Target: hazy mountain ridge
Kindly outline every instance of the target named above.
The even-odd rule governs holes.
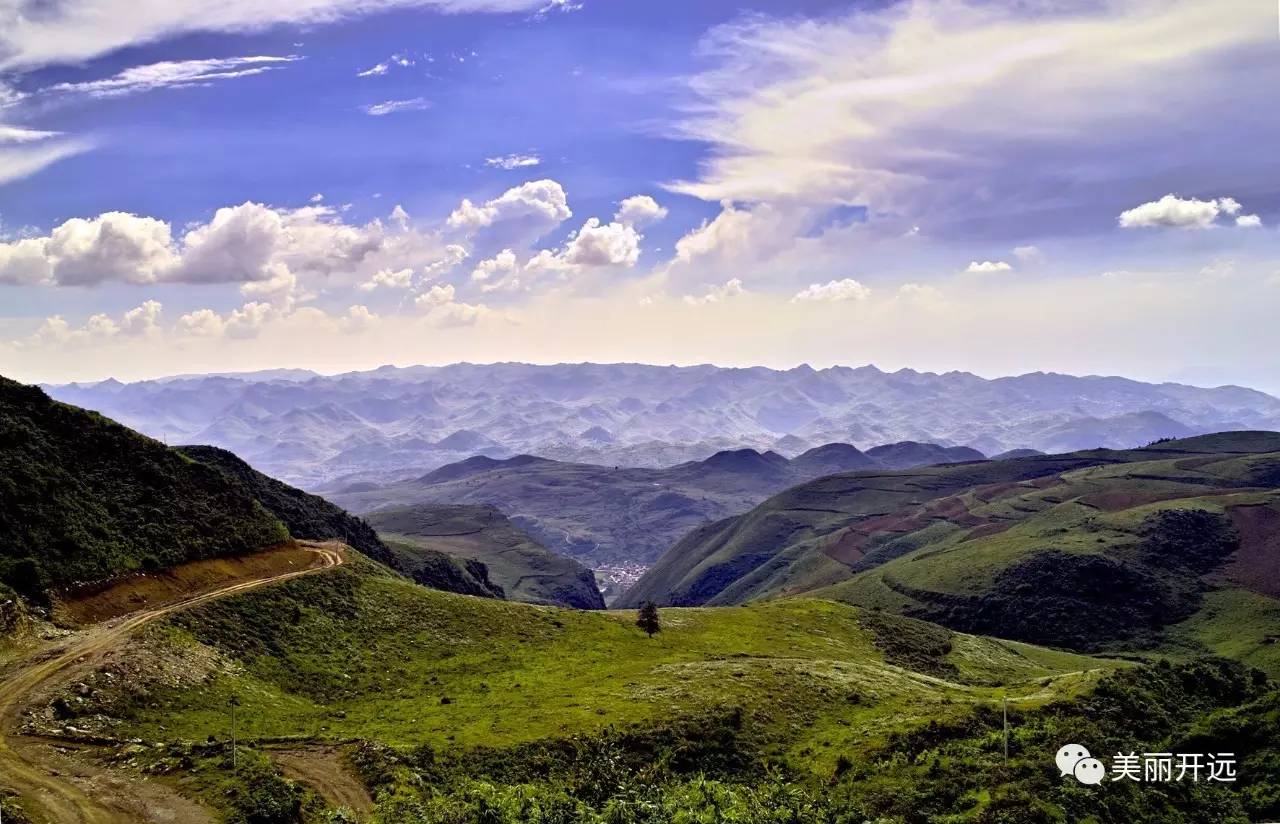
[[[592,565],[649,564],[684,535],[706,523],[746,511],[776,492],[821,476],[865,468],[896,468],[961,459],[982,459],[982,454],[968,449],[904,442],[870,450],[881,455],[885,463],[847,444],[826,444],[789,459],[775,452],[742,449],[719,452],[709,458],[660,469],[619,467],[565,462],[525,455],[503,460],[480,455],[436,469],[419,478],[385,486],[360,483],[323,489],[325,496],[353,511],[377,514],[378,510],[424,503],[493,505],[507,514],[544,545]]]
[[[55,397],[97,410],[157,438],[211,444],[232,450],[269,474],[309,488],[337,479],[386,481],[407,478],[478,453],[499,457],[528,453],[561,460],[627,466],[668,466],[743,446],[793,455],[823,443],[846,442],[862,448],[904,440],[968,446],[988,454],[1024,447],[1056,452],[1100,446],[1131,447],[1160,438],[1223,430],[1280,428],[1280,399],[1238,386],[1205,389],[1175,384],[1151,384],[1115,377],[1079,377],[1040,373],[986,380],[968,373],[884,372],[871,366],[791,369],[650,366],[626,364],[537,366],[506,363],[490,365],[417,366],[309,377],[304,373],[183,377],[127,384],[115,381],[47,387]]]

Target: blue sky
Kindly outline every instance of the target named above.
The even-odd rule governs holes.
[[[1113,0],[830,2],[778,3],[492,0],[231,0],[216,6],[183,0],[140,10],[124,0],[0,0],[0,372],[35,381],[291,366],[331,371],[394,362],[616,360],[774,365],[856,363],[1003,374],[1041,369],[1280,388],[1273,314],[1280,300],[1280,121],[1272,96],[1280,77],[1275,9],[1270,3]]]

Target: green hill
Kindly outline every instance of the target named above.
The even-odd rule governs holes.
[[[441,552],[460,564],[483,563],[493,584],[509,599],[530,603],[566,606],[583,609],[604,609],[604,602],[591,571],[574,560],[552,553],[516,526],[494,507],[485,506],[419,504],[415,506],[375,512],[368,516],[370,522],[385,538],[397,555],[396,568],[415,569],[421,567],[425,556]]]
[[[270,797],[292,798],[309,813],[272,820],[323,821],[312,797],[272,772],[269,744],[342,746],[347,767],[375,793],[377,824],[453,821],[631,823],[662,821],[1057,821],[1082,820],[1091,798],[1057,779],[1052,755],[1065,739],[1098,748],[1151,750],[1194,735],[1217,736],[1268,711],[1265,680],[1230,661],[1142,667],[971,635],[830,601],[797,598],[738,607],[662,609],[662,631],[650,640],[633,625],[635,613],[564,610],[431,592],[358,561],[344,568],[203,606],[152,627],[108,667],[86,676],[73,723],[95,736],[171,743],[131,755],[141,768],[233,815]],[[1245,787],[1154,787],[1140,794],[1120,786],[1106,797],[1108,820],[1139,822],[1246,821],[1245,811],[1264,814],[1277,776],[1265,759],[1254,763]],[[227,702],[238,698],[242,768],[233,778],[226,762]],[[1000,701],[1007,696],[1014,730],[1010,762],[1000,758]],[[1057,817],[1007,817],[1028,798]],[[185,674],[177,686],[145,662],[164,659]]]
[[[42,391],[0,377],[0,583],[35,600],[45,600],[51,591],[106,580],[131,571],[159,569],[196,559],[253,552],[288,538],[286,527],[240,485],[230,482],[224,474],[94,413],[53,401]]]
[[[503,597],[503,589],[489,580],[489,571],[480,560],[459,559],[448,553],[418,547],[390,546],[382,541],[370,525],[320,497],[292,487],[255,470],[232,453],[215,447],[203,446],[178,447],[184,455],[223,471],[284,523],[294,538],[321,540],[336,539],[425,586],[448,591],[485,597]]]
[[[850,473],[790,489],[750,513],[693,534],[679,544],[624,599],[628,604],[651,597],[661,603],[739,603],[803,592],[938,622],[955,629],[1082,650],[1162,648],[1230,654],[1280,674],[1280,654],[1274,653],[1280,600],[1280,434],[1231,433],[1162,443],[1126,452],[1099,451],[939,467],[900,473]]]

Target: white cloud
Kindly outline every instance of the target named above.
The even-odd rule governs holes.
[[[374,327],[379,320],[379,316],[371,311],[364,305],[353,305],[348,308],[347,312],[339,321],[339,326],[342,331],[349,333],[358,333]]]
[[[410,267],[397,270],[383,269],[375,273],[371,279],[359,285],[361,291],[370,292],[382,287],[390,289],[409,289],[412,285],[413,271]]]
[[[447,228],[475,238],[483,232],[500,248],[506,247],[513,248],[533,241],[555,228],[572,216],[563,187],[555,180],[543,179],[525,183],[507,190],[502,195],[478,205],[465,198],[447,219]]]
[[[1218,169],[1222,186],[1256,180],[1258,136],[1274,137],[1278,119],[1266,91],[1280,79],[1280,67],[1268,66],[1263,85],[1241,52],[1274,46],[1274,13],[1266,4],[1239,2],[1205,4],[1201,0],[993,3],[958,0],[907,0],[820,17],[751,15],[715,28],[701,46],[714,67],[690,82],[698,101],[674,135],[709,142],[713,150],[694,179],[674,183],[673,189],[711,201],[865,205],[873,215],[903,216],[915,223],[926,217],[932,234],[971,230],[976,217],[992,217],[991,231],[1008,231],[1046,211],[1086,224],[1100,205],[1170,172],[1168,154],[1150,149],[1178,133],[1178,175],[1198,181]],[[1088,169],[1086,184],[1063,191],[1063,168]],[[1222,122],[1249,122],[1260,131],[1223,133]]]
[[[368,69],[357,73],[357,77],[367,77],[384,75],[389,71],[390,67],[389,63],[385,62],[380,62]]]
[[[177,324],[177,331],[181,334],[199,337],[216,337],[221,335],[226,324],[220,315],[211,309],[205,308],[182,315]]]
[[[40,4],[38,14],[30,12],[29,6],[10,0],[0,6],[0,69],[66,63],[77,63],[125,47],[196,32],[258,32],[279,24],[319,24],[393,8],[424,8],[450,13],[473,12],[534,12],[543,5],[543,0],[271,0],[223,0],[213,3],[202,0],[170,0],[140,4],[131,0],[67,0]]]
[[[491,312],[485,305],[469,304],[457,301],[455,287],[449,284],[439,284],[418,295],[414,302],[416,308],[425,314],[430,322],[437,327],[452,327],[472,325]]]
[[[737,278],[733,278],[721,285],[712,287],[704,294],[700,296],[686,295],[683,299],[686,304],[693,306],[701,306],[721,303],[743,295],[746,291],[741,280]]]
[[[632,225],[615,222],[603,225],[598,218],[591,217],[569,242],[563,255],[564,261],[573,266],[597,267],[604,266],[634,266],[639,258],[641,237]]]
[[[480,261],[472,271],[470,280],[480,284],[483,291],[493,291],[501,289],[513,290],[522,286],[519,277],[521,269],[514,251],[510,249],[504,249],[493,257]]]
[[[425,110],[431,107],[432,103],[423,97],[415,97],[416,98],[386,100],[378,103],[366,105],[361,109],[367,114],[373,116],[383,116],[400,112]]]
[[[1260,228],[1262,224],[1260,216],[1254,214],[1238,216],[1235,221],[1237,227],[1244,228]]]
[[[503,156],[486,158],[485,162],[487,166],[509,170],[524,168],[535,167],[541,164],[541,158],[534,154],[510,154]]]
[[[302,58],[291,56],[246,56],[230,58],[160,62],[126,69],[111,77],[92,81],[58,84],[42,91],[105,97],[121,96],[164,88],[183,88],[207,86],[220,81],[259,75],[282,67]]]
[[[614,219],[618,223],[630,227],[641,228],[663,220],[668,214],[668,210],[657,202],[653,197],[646,195],[636,195],[625,199],[621,202]]]
[[[285,264],[277,262],[268,265],[267,270],[270,274],[266,279],[246,282],[238,289],[243,297],[265,300],[272,305],[287,311],[300,299],[306,299],[311,297],[300,289],[298,278]]]
[[[1218,225],[1219,218],[1236,215],[1242,207],[1235,199],[1227,197],[1206,201],[1193,198],[1183,199],[1169,193],[1158,200],[1145,203],[1121,213],[1118,219],[1121,228],[1152,228],[1157,227],[1191,229],[1208,229]]]
[[[827,302],[866,301],[871,295],[871,290],[855,279],[846,278],[841,280],[833,280],[825,284],[814,283],[799,292],[792,298],[792,302]]]
[[[162,304],[154,300],[148,300],[139,306],[126,312],[123,316],[120,326],[122,332],[129,335],[148,336],[156,334],[159,330],[159,322],[162,312]]]
[[[320,205],[288,210],[248,202],[217,210],[210,222],[193,226],[179,241],[174,238],[169,224],[158,219],[121,212],[107,212],[93,218],[73,218],[55,227],[48,235],[0,243],[0,284],[93,285],[107,281],[134,283],[177,282],[202,283],[245,283],[270,280],[270,284],[248,290],[247,294],[283,294],[299,284],[288,276],[371,276],[385,257],[437,259],[437,242],[405,228],[398,234],[390,233],[377,220],[361,227],[343,223],[335,210]]]
[[[968,273],[994,273],[1011,271],[1013,267],[1009,263],[1002,261],[971,261],[965,271]]]
[[[324,195],[321,193],[313,194],[309,200],[310,203],[317,204],[321,203],[324,199]]]
[[[93,144],[90,140],[65,137],[61,132],[28,129],[0,123],[0,185],[32,175],[52,164],[93,148]],[[0,109],[4,104],[4,94],[6,87],[0,84]]]

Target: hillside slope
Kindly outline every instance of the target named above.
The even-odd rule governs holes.
[[[324,491],[327,497],[358,513],[417,503],[486,504],[498,507],[547,547],[591,565],[648,565],[681,537],[703,524],[745,511],[781,490],[829,474],[879,466],[876,460],[851,445],[834,443],[811,449],[791,459],[770,451],[744,449],[719,452],[709,458],[660,469],[630,468],[564,462],[525,455],[503,460],[477,456],[438,469],[418,479],[381,487],[364,484]],[[956,451],[930,444],[900,444],[888,454],[898,466],[954,460]],[[972,450],[959,451],[966,460],[982,456]]]
[[[401,572],[422,585],[447,591],[486,597],[503,597],[502,589],[490,581],[488,570],[482,562],[459,560],[449,553],[419,548],[410,553],[388,546],[367,523],[320,497],[299,490],[255,470],[234,454],[215,447],[201,446],[177,447],[186,456],[224,472],[284,523],[292,537],[301,539],[341,541],[379,562]]]
[[[491,506],[421,505],[377,512],[370,515],[370,522],[387,541],[396,555],[398,566],[410,569],[422,566],[425,556],[442,552],[464,566],[480,562],[487,570],[487,580],[508,599],[537,604],[559,605],[583,609],[603,609],[605,605],[591,571],[575,561],[548,551]]]
[[[55,711],[72,706],[75,726],[93,736],[166,743],[122,751],[124,758],[237,820],[278,799],[326,821],[314,795],[280,778],[271,768],[272,741],[289,740],[290,754],[325,753],[327,769],[349,770],[377,799],[374,821],[420,824],[443,821],[578,821],[1005,821],[1034,800],[1043,821],[1083,821],[1102,803],[1108,821],[1175,823],[1266,820],[1275,809],[1274,699],[1260,675],[1226,660],[1142,667],[953,632],[925,623],[818,599],[789,599],[734,608],[662,610],[663,631],[650,640],[633,625],[634,614],[569,611],[433,593],[356,562],[343,569],[175,615],[83,679],[83,701],[71,692],[29,717],[33,731],[67,724]],[[1066,740],[1099,751],[1220,751],[1244,723],[1258,748],[1238,749],[1244,766],[1239,785],[1154,784],[1134,793],[1122,784],[1102,796],[1058,779],[1052,753]],[[240,771],[227,771],[227,701],[239,700]],[[185,678],[175,687],[149,661],[181,662]],[[1015,732],[1002,756],[1000,701]]]
[[[0,583],[40,601],[52,590],[109,579],[124,573],[161,568],[196,559],[253,552],[287,539],[286,527],[243,488],[218,471],[94,413],[53,401],[42,391],[0,377]]]
[[[803,592],[931,620],[958,629],[1085,650],[1160,646],[1230,654],[1280,673],[1280,656],[1269,652],[1280,629],[1280,434],[1245,432],[1165,442],[1139,450],[1031,457],[894,473],[856,473],[828,478],[787,491],[746,515],[701,530],[676,546],[624,599],[624,604],[649,599],[670,603],[736,603]]]

